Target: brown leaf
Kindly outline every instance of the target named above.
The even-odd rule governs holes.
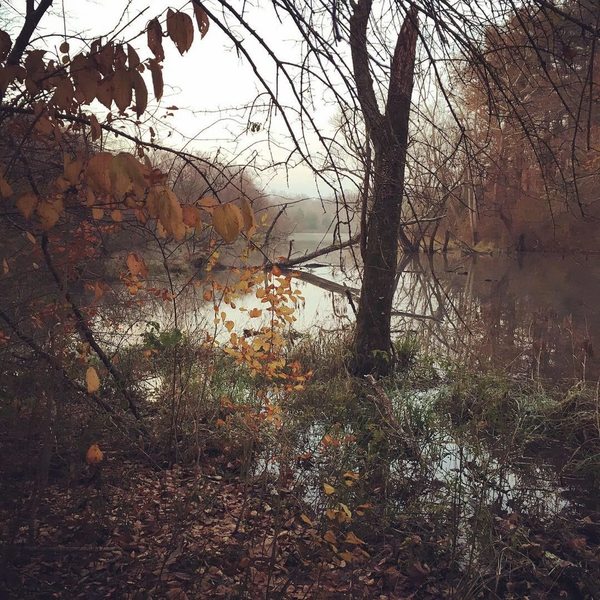
[[[115,50],[113,44],[109,43],[102,47],[101,46],[94,55],[94,59],[100,73],[105,77],[111,75],[113,71],[113,69]]]
[[[98,83],[96,91],[96,96],[99,102],[104,105],[108,109],[110,109],[112,104],[113,98],[113,86],[112,77],[105,77]]]
[[[86,174],[88,183],[92,188],[94,192],[105,194],[109,194],[112,189],[110,173],[113,157],[109,152],[100,152],[91,157],[88,163]]]
[[[244,231],[247,233],[248,237],[252,236],[256,230],[256,222],[254,212],[250,203],[248,199],[244,197],[241,201],[241,211],[243,219],[243,223]]]
[[[156,100],[160,100],[163,94],[163,86],[164,88],[162,73],[162,67],[156,59],[148,59],[148,67],[151,72],[152,79],[153,85],[153,89]]]
[[[185,13],[180,11],[173,11],[168,8],[167,15],[167,33],[176,46],[178,50],[182,55],[189,50],[193,41],[194,34],[193,23],[191,17]]]
[[[64,177],[70,184],[74,185],[78,185],[83,164],[81,160],[76,158],[74,159],[69,156],[70,155],[65,154],[63,158],[64,170]]]
[[[141,61],[137,52],[130,44],[127,44],[127,48],[128,66],[130,70],[136,69],[140,64]]]
[[[64,110],[69,110],[73,102],[75,91],[69,78],[63,78],[58,82],[51,100],[51,103],[57,107]]]
[[[193,4],[194,8],[194,12],[197,23],[198,28],[202,39],[208,31],[210,23],[208,16],[203,8],[195,2]]]
[[[365,542],[356,536],[353,532],[349,532],[346,537],[344,541],[349,544],[356,545],[361,545],[365,544]]]
[[[0,196],[6,198],[10,197],[13,193],[12,187],[10,185],[6,180],[2,174],[0,174]]]
[[[336,545],[337,541],[335,534],[332,530],[329,530],[324,534],[323,538],[326,542]]]
[[[36,212],[40,220],[42,229],[47,230],[51,229],[58,221],[63,211],[63,207],[62,198],[59,197],[52,201],[45,200],[38,203],[36,208]]]
[[[92,136],[92,141],[97,141],[101,136],[102,130],[97,118],[93,113],[89,117],[91,134]]]
[[[195,206],[187,204],[183,205],[182,204],[183,220],[186,226],[193,228],[199,228],[201,224],[200,210]]]
[[[7,56],[12,46],[12,42],[10,37],[8,33],[0,29],[0,61],[3,61]]]
[[[129,71],[123,68],[120,68],[116,70],[112,80],[113,86],[113,98],[115,103],[121,112],[123,112],[130,106],[132,99],[132,79]]]
[[[143,78],[139,72],[132,73],[133,81],[133,86],[135,93],[135,108],[138,119],[144,113],[147,107],[148,93],[146,85]]]
[[[154,55],[157,61],[162,61],[164,58],[164,51],[162,45],[162,28],[157,18],[153,18],[147,25],[147,42],[149,48]]]
[[[18,198],[16,202],[16,206],[19,211],[25,219],[30,219],[33,212],[37,205],[39,201],[37,196],[31,192],[22,195]]]
[[[180,240],[185,236],[185,225],[183,221],[183,214],[181,206],[174,192],[164,186],[155,186],[149,190],[147,198],[147,208],[149,213],[152,218],[157,218],[158,222],[157,233],[161,236],[161,228],[164,229],[164,233],[172,235],[175,239]]]

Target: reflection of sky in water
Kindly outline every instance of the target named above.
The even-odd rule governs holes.
[[[600,333],[600,264],[581,256],[563,258],[553,255],[526,255],[520,262],[510,257],[480,257],[476,260],[458,256],[448,257],[435,256],[431,266],[425,257],[409,262],[399,278],[395,301],[395,314],[392,325],[394,335],[401,337],[411,332],[418,336],[422,350],[455,358],[475,360],[478,367],[492,366],[544,377],[599,377],[600,369],[594,347]],[[300,332],[314,332],[352,326],[354,314],[347,295],[294,278],[292,288],[301,290],[304,301],[299,303],[293,328]],[[310,275],[358,291],[360,287],[360,278],[351,252],[347,249],[314,259],[310,268],[304,268]],[[189,287],[178,300],[179,328],[189,332],[215,331],[213,305],[203,300],[204,281],[197,288]],[[170,304],[150,297],[144,306],[130,309],[132,318],[137,314],[138,321],[126,329],[129,334],[140,334],[146,329],[146,321],[157,321],[163,330],[172,327],[174,322]],[[235,324],[236,333],[268,324],[269,314],[264,312],[262,318],[249,318],[247,310],[266,307],[253,293],[235,298],[236,309],[224,305],[220,307]],[[322,239],[322,234],[298,234],[294,236],[292,258],[311,252]],[[234,282],[237,274],[226,270],[215,274],[221,283]],[[228,339],[229,333],[221,325],[216,329],[219,340]],[[274,254],[288,254],[287,241]],[[181,281],[191,274],[186,272]]]

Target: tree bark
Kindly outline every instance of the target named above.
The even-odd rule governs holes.
[[[354,340],[353,357],[349,365],[351,372],[360,376],[371,373],[386,375],[392,366],[391,337],[391,317],[398,257],[402,205],[411,97],[413,85],[416,42],[418,34],[418,17],[415,5],[411,6],[399,33],[393,58],[385,112],[380,114],[369,68],[367,45],[367,27],[373,0],[358,0],[350,24],[350,37],[355,81],[359,100],[374,151],[373,188],[373,200],[367,224],[363,279]]]

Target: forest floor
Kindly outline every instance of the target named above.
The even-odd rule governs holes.
[[[85,464],[85,449],[72,443],[85,428],[89,410],[83,406],[69,408],[70,428],[52,432],[52,453],[43,452],[43,433],[24,426],[38,421],[33,413],[1,418],[0,598],[165,598],[178,600],[200,598],[290,598],[473,599],[477,598],[600,599],[600,506],[598,502],[598,461],[597,398],[580,388],[555,400],[531,387],[482,376],[436,382],[437,396],[424,391],[432,385],[418,373],[408,381],[394,381],[376,391],[393,399],[393,423],[374,424],[371,413],[349,401],[351,386],[322,372],[277,415],[255,412],[242,402],[221,401],[214,419],[207,421],[200,453],[176,461],[104,424],[93,431],[105,455],[98,465]]]

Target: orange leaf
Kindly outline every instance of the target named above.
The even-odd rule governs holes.
[[[86,379],[87,391],[90,393],[94,393],[98,391],[100,387],[100,380],[96,371],[95,368],[90,366],[86,372]]]
[[[147,278],[148,273],[148,269],[144,259],[135,253],[129,253],[126,260],[127,266],[131,274],[135,276],[140,275]]]
[[[92,444],[88,449],[86,453],[86,462],[91,465],[100,463],[103,459],[103,453],[97,444]]]

